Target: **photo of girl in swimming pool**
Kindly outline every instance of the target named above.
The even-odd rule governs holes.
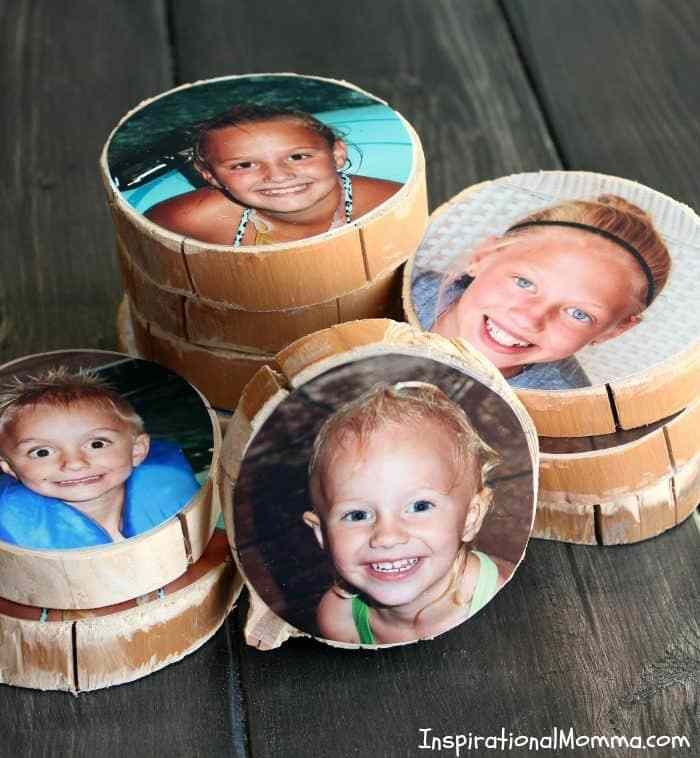
[[[30,358],[29,362],[0,373],[0,540],[23,547],[49,549],[85,547],[121,541],[152,529],[178,513],[191,500],[206,477],[212,442],[211,423],[206,409],[196,392],[179,377],[153,364],[112,355],[86,352],[83,360],[61,362],[60,353]],[[182,403],[170,418],[161,414],[173,398]]]
[[[237,549],[247,580],[272,611],[302,631],[340,643],[373,645],[394,644],[437,636],[462,623],[488,603],[512,575],[526,545],[533,512],[532,471],[525,436],[511,409],[499,396],[454,368],[423,358],[394,355],[369,358],[328,371],[293,393],[273,412],[247,450],[233,497]],[[275,463],[277,473],[273,482],[266,469]]]
[[[411,286],[411,306],[422,328],[468,341],[496,365],[514,388],[559,389],[579,388],[624,377],[686,347],[692,338],[684,341],[673,334],[674,323],[664,322],[664,310],[670,315],[669,301],[681,302],[683,284],[671,276],[679,257],[690,254],[677,240],[672,227],[686,225],[692,212],[655,192],[623,180],[591,174],[596,190],[608,184],[615,192],[601,192],[585,197],[567,197],[565,172],[545,172],[540,175],[520,175],[489,183],[446,211],[451,220],[438,217],[433,231],[446,254],[432,255],[430,228],[415,258]],[[458,249],[456,239],[447,239],[437,228],[440,223],[451,224],[456,238],[458,225],[476,223],[482,232],[488,227],[499,230]],[[545,190],[533,192],[530,186],[544,186],[548,173],[564,178],[559,200]],[[504,219],[504,207],[521,208],[528,204],[536,209]],[[488,202],[487,195],[496,202],[476,221],[476,207]],[[569,184],[579,190],[581,173],[573,172]],[[666,227],[662,229],[656,219],[662,218]],[[469,230],[462,226],[464,236],[469,237]]]
[[[410,175],[412,164],[412,140],[399,116],[383,103],[359,91],[335,83],[304,77],[277,75],[217,80],[166,94],[132,115],[116,132],[110,143],[108,158],[113,179],[125,198],[151,221],[175,233],[204,242],[233,246],[270,244],[305,239],[353,223],[394,195]],[[155,112],[170,118],[170,132],[164,134],[161,125],[154,123]],[[148,127],[156,127],[156,134],[151,134]]]

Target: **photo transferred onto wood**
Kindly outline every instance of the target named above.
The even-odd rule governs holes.
[[[0,597],[27,604],[61,608],[89,608],[122,601],[159,587],[183,573],[202,552],[211,535],[216,508],[209,475],[220,434],[207,403],[197,391],[178,375],[154,363],[110,352],[74,350],[29,356],[0,366]]]
[[[514,175],[487,182],[464,191],[436,213],[406,275],[404,302],[410,322],[448,337],[465,339],[496,365],[529,406],[528,395],[559,389],[557,403],[580,397],[582,404],[599,402],[600,408],[588,406],[589,416],[601,422],[598,428],[585,428],[585,413],[568,429],[540,429],[541,433],[559,436],[613,432],[616,418],[627,429],[666,417],[691,403],[700,388],[699,342],[700,322],[693,285],[699,264],[700,228],[695,212],[658,192],[622,178],[584,172],[549,171]],[[630,394],[642,391],[647,402],[634,408]]]
[[[192,240],[235,247],[267,245],[305,239],[337,229],[358,220],[393,196],[409,178],[413,164],[413,143],[404,121],[386,103],[344,83],[287,74],[270,74],[217,79],[174,90],[144,104],[126,118],[115,131],[108,145],[107,162],[112,183],[134,209],[165,229]]]
[[[249,385],[228,430],[221,461],[230,476],[236,473],[234,447],[247,445],[233,491],[232,515],[224,504],[236,557],[256,605],[261,602],[277,617],[296,630],[336,644],[378,646],[411,642],[444,633],[476,613],[508,581],[524,554],[533,521],[536,480],[532,449],[515,400],[495,391],[478,358],[470,365],[439,349],[446,341],[388,321],[347,323],[297,342],[277,358],[285,374],[299,374],[282,390],[271,372],[260,372]],[[246,443],[243,416],[254,412],[252,439]],[[305,369],[296,358],[309,361],[315,352],[319,358]],[[267,396],[260,412],[252,411]]]

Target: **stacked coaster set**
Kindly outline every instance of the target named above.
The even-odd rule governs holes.
[[[215,407],[232,410],[246,381],[278,351],[302,335],[351,319],[397,315],[401,266],[417,247],[427,222],[425,163],[420,140],[410,125],[384,102],[346,83],[287,74],[228,77],[180,87],[142,104],[120,121],[103,150],[101,168],[114,221],[126,296],[118,328],[122,347],[175,369],[203,391]]]
[[[643,540],[676,525],[692,513],[700,498],[700,449],[692,432],[700,411],[697,400],[700,383],[699,316],[684,306],[691,301],[700,229],[697,214],[664,195],[628,180],[593,173],[551,171],[506,177],[469,188],[435,212],[421,246],[405,271],[404,304],[409,323],[452,337],[465,338],[504,371],[533,418],[540,437],[540,492],[533,536],[590,544],[614,544]]]
[[[175,661],[200,646],[223,622],[245,582],[251,594],[245,641],[265,651],[303,634],[335,646],[377,648],[430,639],[470,619],[506,585],[522,561],[530,537],[609,546],[648,539],[687,519],[700,499],[700,448],[692,432],[700,418],[700,315],[693,308],[700,226],[692,210],[635,182],[596,173],[552,171],[514,175],[469,187],[427,218],[425,166],[420,140],[408,123],[384,102],[348,83],[291,74],[255,74],[188,84],[143,103],[123,118],[106,143],[100,165],[113,217],[125,293],[117,321],[122,353],[74,351],[26,357],[0,367],[0,669],[2,680],[13,685],[78,692],[130,681]],[[222,510],[227,535],[215,526]]]
[[[223,532],[214,528],[220,512],[217,475],[221,441],[217,418],[198,391],[164,367],[117,353],[97,351],[69,351],[30,356],[0,367],[2,475],[0,479],[0,668],[2,682],[32,688],[85,691],[130,681],[178,660],[203,644],[222,624],[241,588]]]

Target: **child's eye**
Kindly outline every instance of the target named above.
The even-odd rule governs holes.
[[[429,501],[425,500],[419,500],[414,502],[408,507],[407,512],[412,513],[421,513],[429,511],[435,508],[435,504]]]
[[[110,441],[105,439],[98,438],[89,441],[87,445],[89,449],[94,450],[99,450],[104,448],[110,445],[111,443]]]
[[[311,157],[311,154],[307,153],[294,153],[289,156],[290,161],[299,161],[304,160]]]
[[[250,161],[242,161],[231,166],[231,170],[244,170],[252,168],[255,164]]]
[[[517,287],[524,289],[534,289],[535,285],[532,281],[524,277],[520,276],[514,276],[513,279]]]
[[[50,456],[54,451],[51,447],[41,447],[30,450],[28,454],[30,458],[45,458]]]
[[[356,522],[368,520],[370,516],[369,512],[367,511],[357,509],[346,512],[340,519],[344,521]]]
[[[592,317],[587,313],[579,308],[575,307],[565,308],[565,312],[578,322],[589,324],[593,322]]]

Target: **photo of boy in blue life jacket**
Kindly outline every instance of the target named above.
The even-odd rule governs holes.
[[[127,400],[91,371],[72,371],[60,366],[27,378],[14,378],[0,387],[0,540],[30,548],[62,548],[83,547],[120,541],[158,525],[178,512],[200,487],[186,458],[178,447],[167,441],[152,442],[141,417]]]

